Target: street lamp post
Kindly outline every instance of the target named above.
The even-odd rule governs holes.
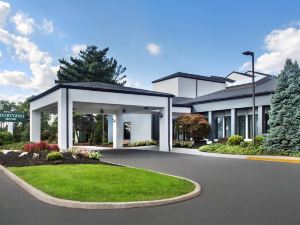
[[[253,57],[252,58],[252,104],[252,122],[252,143],[255,144],[255,113],[255,79],[254,62],[254,52],[248,51],[246,51],[242,53],[244,55]]]

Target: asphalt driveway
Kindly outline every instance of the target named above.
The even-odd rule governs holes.
[[[103,151],[103,159],[110,161],[159,171],[190,178],[200,183],[203,189],[203,193],[195,199],[179,203],[164,206],[144,208],[117,210],[90,210],[70,209],[48,205],[32,197],[0,173],[0,225],[75,225],[79,224],[86,225],[92,224],[103,225],[109,224],[128,225],[178,225],[200,224],[211,225],[260,225],[264,224],[281,225],[291,225],[300,224],[300,215],[299,211],[300,203],[300,164],[292,164],[219,158],[169,153],[153,152],[147,151],[122,150],[118,151]]]

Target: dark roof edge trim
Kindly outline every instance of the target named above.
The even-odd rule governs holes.
[[[42,93],[36,96],[31,98],[29,101],[32,102],[41,98],[57,90],[57,89],[64,88],[75,89],[80,90],[99,91],[103,92],[122,93],[127,94],[144,95],[149,96],[168,97],[174,97],[174,95],[166,93],[160,93],[140,92],[132,90],[116,90],[100,88],[84,87],[69,85],[61,84],[59,84]]]
[[[221,83],[225,83],[225,80],[221,80],[222,78],[223,77],[218,78],[214,78],[210,79],[212,77],[196,77],[198,78],[194,77],[189,77],[188,75],[184,76],[186,75],[175,74],[173,74],[162,78],[160,78],[156,80],[152,81],[152,83],[155,83],[171,79],[179,77],[190,79],[197,80],[201,80],[210,82]],[[198,75],[193,75],[196,76],[200,76]]]
[[[182,107],[191,108],[192,106],[192,104],[182,104],[178,103],[176,104],[172,104],[173,107]]]
[[[199,101],[190,103],[193,105],[205,103],[215,102],[222,101],[237,99],[243,98],[252,97],[252,94],[245,94],[243,95],[230,97],[224,98],[220,98],[209,100]],[[255,94],[256,98],[258,96],[262,96],[267,95],[274,94],[274,91],[268,91],[266,92],[257,93]]]

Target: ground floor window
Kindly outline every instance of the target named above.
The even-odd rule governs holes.
[[[223,124],[224,118],[222,117],[214,117],[213,120],[214,134],[214,138],[216,139],[223,138],[224,136],[223,132],[224,130]]]
[[[268,123],[269,119],[269,114],[270,106],[264,106],[263,109],[263,125],[262,130],[263,128],[262,132],[264,133],[268,133],[270,128]]]
[[[124,122],[124,140],[130,140],[131,138],[131,122]]]
[[[244,115],[238,115],[237,118],[237,131],[238,135],[242,136],[242,137],[246,138],[246,116]]]
[[[230,137],[231,135],[231,116],[226,116],[225,119],[225,137]]]

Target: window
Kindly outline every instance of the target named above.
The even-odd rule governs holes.
[[[223,138],[223,122],[224,118],[222,117],[214,117],[213,120],[214,137],[216,139]]]
[[[230,137],[231,135],[231,116],[226,116],[225,119],[225,137]]]
[[[244,115],[240,115],[238,116],[237,117],[237,129],[238,135],[239,135],[245,138],[246,128],[246,116]]]
[[[124,122],[124,140],[130,140],[131,138],[131,122]]]
[[[270,106],[264,106],[263,109],[263,131],[261,132],[266,133],[268,133],[270,128],[268,123],[269,119],[269,114]]]

